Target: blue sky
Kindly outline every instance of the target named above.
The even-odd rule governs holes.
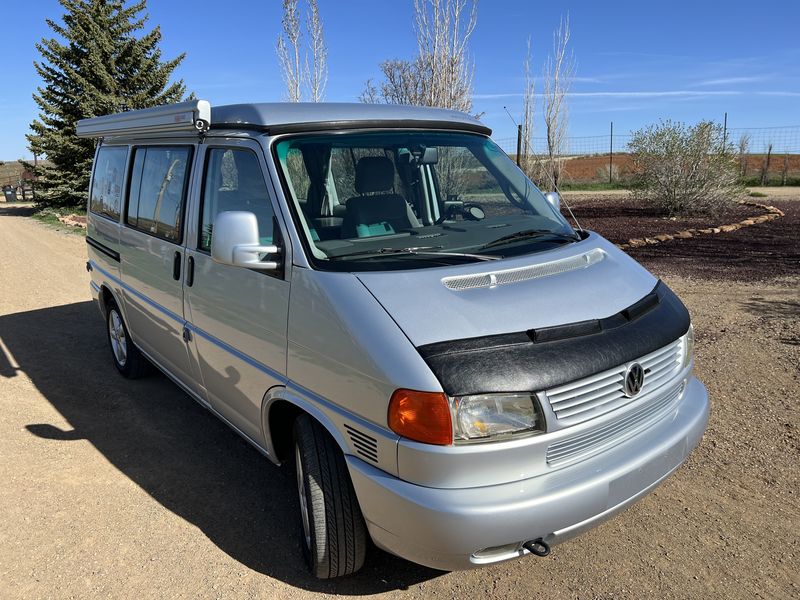
[[[730,0],[724,4],[707,0],[584,2],[535,2],[531,0],[481,0],[471,50],[475,66],[475,108],[500,139],[515,135],[514,126],[502,107],[507,106],[516,119],[521,109],[522,65],[528,35],[532,38],[533,62],[537,76],[552,42],[552,33],[562,14],[570,13],[577,70],[570,100],[570,136],[605,135],[613,119],[616,132],[625,133],[662,117],[692,122],[702,119],[720,119],[727,110],[729,127],[759,127],[800,125],[800,1],[782,0],[766,5]],[[283,89],[274,48],[280,27],[281,0],[229,0],[225,2],[149,0],[150,24],[161,24],[164,37],[162,45],[166,58],[185,51],[188,56],[175,74],[186,81],[188,88],[213,104],[282,100]],[[378,76],[378,63],[387,58],[412,58],[415,48],[411,0],[319,0],[329,52],[328,101],[355,101],[367,78]],[[6,2],[2,11],[0,110],[0,160],[29,157],[24,136],[38,109],[30,97],[38,82],[32,63],[38,58],[33,43],[50,34],[44,18],[59,19],[63,11],[55,0],[37,0],[33,3]]]

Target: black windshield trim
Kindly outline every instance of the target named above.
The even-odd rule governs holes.
[[[280,135],[294,133],[326,132],[365,129],[384,129],[389,130],[400,129],[458,131],[481,134],[489,137],[492,132],[490,128],[478,123],[408,119],[375,119],[367,120],[323,121],[272,125],[263,125],[244,123],[212,123],[210,129],[233,130],[248,130],[262,132],[271,135]]]

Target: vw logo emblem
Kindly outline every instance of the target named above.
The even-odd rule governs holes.
[[[642,389],[644,382],[644,368],[638,363],[632,363],[628,368],[625,374],[623,385],[623,390],[626,396],[631,398],[636,396]]]

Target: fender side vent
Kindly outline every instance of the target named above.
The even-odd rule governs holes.
[[[373,462],[378,463],[377,441],[376,439],[360,431],[345,423],[344,426],[349,436],[351,443],[355,449],[357,454]]]

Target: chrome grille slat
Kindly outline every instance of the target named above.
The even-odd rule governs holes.
[[[673,353],[680,342],[674,342],[662,348],[642,357],[639,362],[643,364],[656,359],[661,356]]]
[[[617,378],[609,383],[571,398],[568,397],[563,400],[550,400],[551,405],[559,410],[567,409],[583,402],[587,402],[612,393],[618,394],[622,380],[621,374]]]
[[[594,454],[623,442],[646,428],[666,414],[680,395],[683,389],[683,382],[669,389],[667,393],[629,412],[622,417],[592,430],[552,443],[546,453],[546,460],[549,466],[560,466],[589,455]]]
[[[654,367],[645,367],[646,373],[650,373],[654,376],[659,373],[670,370],[674,368],[678,365],[678,362],[674,360],[670,361],[666,361]]]
[[[554,388],[548,391],[548,396],[562,396],[571,391],[597,383],[604,379],[621,376],[624,370],[620,367],[607,371],[567,384]]]
[[[544,395],[557,420],[562,425],[574,425],[602,415],[626,405],[637,400],[627,396],[624,391],[624,378],[628,364],[625,364],[545,391]],[[636,360],[646,371],[643,388],[637,398],[657,393],[680,371],[683,358],[682,341],[679,339]]]
[[[643,388],[642,393],[649,393],[649,391],[657,389],[661,385],[666,381],[673,375],[672,370],[661,374],[656,377],[653,377],[648,383],[651,385],[646,385]]]
[[[619,401],[623,401],[626,405],[631,399],[620,393],[607,398],[602,401],[596,401],[591,404],[585,405],[581,405],[575,409],[561,412],[563,418],[572,417],[610,404],[617,401],[617,405],[613,407],[608,405],[609,410],[610,409],[620,405]]]
[[[646,369],[652,370],[656,370],[666,365],[675,364],[676,360],[675,355],[671,354],[654,361],[641,361],[642,366]]]

